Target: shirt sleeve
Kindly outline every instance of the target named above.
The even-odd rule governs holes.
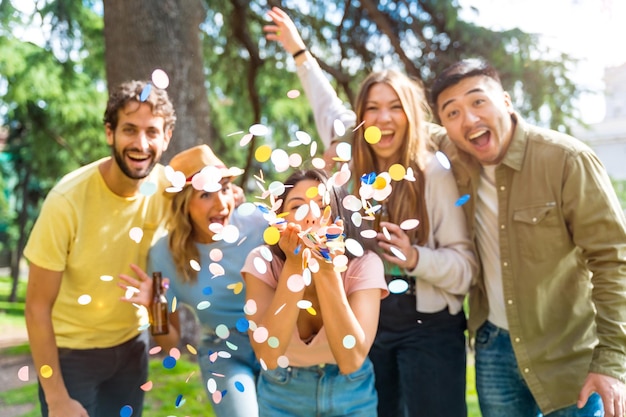
[[[599,342],[594,349],[590,371],[612,376],[626,382],[626,220],[608,175],[596,155],[590,151],[583,151],[568,160],[566,179],[563,186],[563,205],[564,215],[576,246],[580,248],[592,275],[592,298],[596,311],[596,325]]]
[[[356,125],[356,116],[354,112],[346,107],[342,101],[340,100],[332,86],[320,67],[316,59],[309,56],[305,62],[297,67],[297,73],[299,77],[304,91],[313,111],[317,131],[325,147],[328,147],[332,142],[342,140],[350,141],[352,135],[350,129]],[[340,120],[346,130],[346,134],[342,136],[338,136],[335,131],[334,126],[335,120]]]

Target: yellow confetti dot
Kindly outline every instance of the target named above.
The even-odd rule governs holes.
[[[177,299],[175,296],[172,301],[172,310],[171,308],[172,313],[176,311],[177,307]]]
[[[387,182],[385,178],[381,176],[378,176],[372,186],[373,188],[377,190],[381,190],[385,188],[387,186]]]
[[[404,177],[406,175],[406,171],[403,165],[399,164],[393,164],[389,169],[389,173],[392,179],[396,181],[401,181]]]
[[[319,195],[319,191],[317,187],[311,187],[306,190],[305,194],[307,198],[312,199]]]
[[[53,369],[48,365],[43,365],[40,369],[40,374],[42,378],[50,378],[53,374]]]
[[[312,307],[310,307],[306,309],[307,312],[313,316],[316,316],[317,314],[316,310]]]
[[[280,232],[276,227],[272,226],[270,226],[264,231],[263,236],[264,240],[266,244],[271,245],[275,244],[279,241],[280,237]]]
[[[197,353],[197,350],[192,346],[193,345],[187,344],[186,347],[189,352],[194,355],[198,354]]]
[[[234,294],[240,294],[243,289],[243,283],[241,282],[236,282],[238,283],[233,283],[228,285],[227,288],[233,290]]]
[[[371,144],[375,144],[379,142],[382,136],[382,134],[379,128],[375,126],[371,126],[367,128],[366,129],[364,133],[364,137],[367,142]]]
[[[267,145],[263,145],[256,149],[255,154],[255,159],[260,162],[265,162],[270,159],[272,151],[270,146]]]

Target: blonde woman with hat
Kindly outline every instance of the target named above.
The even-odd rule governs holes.
[[[235,209],[235,196],[231,179],[243,172],[237,168],[228,168],[207,145],[200,145],[182,152],[173,157],[168,168],[168,177],[174,185],[165,191],[171,200],[167,225],[168,233],[152,247],[149,254],[148,273],[159,271],[170,280],[167,295],[169,302],[183,303],[194,309],[202,330],[198,355],[204,386],[211,401],[217,417],[258,416],[255,385],[259,367],[247,335],[247,322],[243,310],[245,293],[240,272],[247,254],[262,243],[262,233],[267,224],[258,210],[249,215]],[[126,300],[149,306],[152,292],[149,275],[136,268],[136,272],[142,281],[126,276],[124,286],[130,285],[141,290]],[[166,351],[178,345],[181,336],[177,311],[170,315],[170,334],[155,337],[156,342]]]

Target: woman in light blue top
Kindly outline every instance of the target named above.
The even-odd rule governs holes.
[[[244,315],[245,291],[240,271],[249,252],[263,243],[262,235],[267,223],[257,209],[243,210],[252,206],[248,203],[235,208],[235,198],[231,179],[242,171],[226,167],[213,153],[207,145],[200,145],[182,152],[171,158],[170,167],[184,174],[184,186],[171,193],[171,203],[168,222],[168,235],[160,239],[151,249],[149,255],[148,272],[159,271],[170,280],[167,296],[171,306],[185,304],[195,312],[201,328],[201,340],[197,350],[204,386],[212,402],[214,413],[219,417],[250,417],[259,416],[255,388],[259,367],[247,335],[248,323]],[[130,297],[129,301],[149,306],[152,292],[149,276],[137,268],[135,272],[142,282],[123,276],[127,284],[139,288],[140,292]],[[180,340],[179,314],[175,310],[170,316],[170,334],[155,337],[155,341],[166,351],[177,346]]]

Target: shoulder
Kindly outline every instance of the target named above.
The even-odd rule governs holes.
[[[582,153],[594,153],[589,146],[580,140],[568,134],[545,128],[520,122],[520,127],[524,132],[529,142],[530,146],[541,148],[550,148],[554,150],[569,153],[574,155]]]
[[[63,176],[59,182],[51,189],[56,193],[62,195],[71,195],[76,190],[81,190],[84,186],[89,185],[100,175],[99,170],[99,166],[109,157],[107,157],[81,167]]]

